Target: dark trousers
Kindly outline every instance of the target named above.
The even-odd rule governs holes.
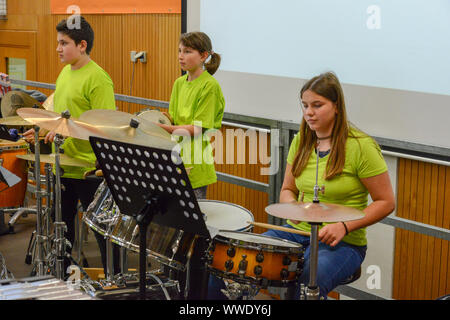
[[[73,245],[75,238],[75,227],[74,220],[77,213],[78,200],[80,201],[84,210],[86,210],[89,205],[92,201],[96,190],[101,182],[101,180],[96,181],[79,179],[61,178],[61,205],[62,219],[65,223],[67,227],[67,231],[65,234],[65,238],[69,240],[72,245]],[[98,243],[101,255],[102,264],[106,275],[106,241],[103,236],[99,234],[94,230],[93,231]],[[119,247],[115,244],[113,245],[114,251],[114,265],[115,273],[119,273]],[[55,212],[53,207],[52,217],[55,221]],[[67,253],[71,253],[71,248],[66,248]],[[68,261],[64,264],[70,264]]]

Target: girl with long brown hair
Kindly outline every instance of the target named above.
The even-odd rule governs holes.
[[[348,278],[359,268],[365,257],[367,247],[366,228],[382,219],[394,210],[395,202],[386,164],[381,154],[380,147],[371,137],[351,125],[347,118],[343,90],[335,74],[328,72],[308,80],[299,92],[303,115],[299,131],[291,142],[282,189],[280,195],[280,202],[285,203],[292,202],[297,203],[312,202],[314,198],[314,187],[316,183],[317,153],[319,153],[318,176],[318,184],[325,192],[319,196],[320,202],[338,204],[362,210],[365,215],[361,220],[323,224],[320,228],[318,236],[319,242],[317,270],[317,284],[320,290],[320,296],[324,298],[344,280]],[[310,237],[278,230],[270,230],[262,235],[280,238],[299,243],[305,248],[303,271],[299,278],[295,298],[299,299],[301,284],[309,285],[310,265]],[[225,288],[223,281],[210,275],[208,295],[210,299],[222,299],[226,297],[219,290]],[[306,222],[288,220],[286,227],[311,232],[311,225]],[[374,201],[368,205],[368,194]]]
[[[320,228],[318,237],[319,241],[317,280],[321,296],[326,298],[327,294],[355,272],[364,260],[367,248],[366,227],[380,221],[394,210],[395,206],[394,196],[385,161],[375,140],[351,124],[347,118],[343,91],[339,81],[334,73],[328,72],[308,80],[299,92],[303,115],[299,131],[291,143],[282,188],[280,194],[280,202],[312,202],[314,197],[314,186],[316,182],[317,152],[319,153],[318,176],[318,184],[325,192],[319,196],[320,202],[338,204],[362,210],[365,218],[352,221],[323,224]],[[281,231],[271,230],[264,234],[301,243],[306,248],[303,272],[299,279],[299,283],[309,284],[309,237]],[[288,220],[286,227],[293,228],[309,232],[311,228],[310,223]],[[373,199],[368,206],[368,195]]]

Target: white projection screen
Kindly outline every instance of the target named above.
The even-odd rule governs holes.
[[[298,95],[305,80],[325,71],[334,71],[343,85],[349,119],[355,125],[373,136],[432,146],[450,148],[450,1],[445,0],[236,0],[187,0],[187,31],[201,30],[211,37],[214,50],[222,55],[222,64],[215,76],[221,84],[226,100],[226,112],[299,123],[302,115]]]

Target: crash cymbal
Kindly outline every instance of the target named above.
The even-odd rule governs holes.
[[[85,168],[95,167],[95,164],[85,161],[73,158],[70,157],[64,154],[60,154],[60,164],[62,165],[80,167],[87,167]],[[55,164],[55,154],[51,153],[53,154],[41,154],[40,157],[40,162],[45,163]],[[35,154],[26,154],[24,155],[16,155],[16,157],[22,159],[30,161],[35,161]]]
[[[134,144],[171,150],[177,144],[171,140],[171,135],[163,129],[153,123],[142,118],[141,119],[133,115],[120,111],[100,109],[85,111],[80,118],[80,121],[90,124],[101,130],[104,136],[108,139]]]
[[[149,110],[138,114],[137,117],[139,118],[143,118],[151,122],[164,124],[167,125],[171,125],[171,122],[168,117],[158,110]]]
[[[157,125],[153,122],[125,112],[115,110],[103,109],[95,109],[93,110],[89,110],[85,112],[80,116],[79,120],[86,123],[90,124],[102,130],[105,127],[112,127],[116,128],[125,127],[129,127],[132,120],[139,121],[138,128],[148,134],[171,140],[171,136],[168,132]]]
[[[51,111],[54,111],[53,104],[54,93],[53,93],[43,102],[42,106],[43,104],[44,109]]]
[[[364,213],[361,211],[354,208],[344,206],[335,204],[321,203],[278,203],[267,206],[265,209],[268,214],[284,219],[288,219],[307,222],[320,223],[324,222],[328,223],[333,222],[358,220],[364,217]]]
[[[13,116],[17,116],[17,110],[20,108],[31,108],[35,105],[40,106],[38,107],[43,108],[41,104],[36,100],[29,95],[21,91],[12,90],[12,91],[7,92],[1,100],[1,113],[3,118],[5,118]]]
[[[19,127],[26,126],[33,126],[33,124],[25,120],[19,116],[13,116],[5,118],[0,118],[0,124],[13,127],[15,126]]]
[[[23,108],[18,110],[17,111],[18,115],[27,121],[32,123],[47,130],[55,132],[63,136],[76,138],[84,140],[89,140],[89,136],[105,137],[100,130],[90,124],[84,123],[75,118],[71,117],[67,111],[60,114],[52,111],[32,108]]]

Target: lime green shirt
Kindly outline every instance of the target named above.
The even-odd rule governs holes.
[[[360,179],[378,175],[387,171],[387,166],[383,157],[379,146],[372,138],[354,129],[351,129],[357,138],[349,136],[346,143],[346,158],[343,173],[329,180],[325,180],[324,176],[326,165],[329,155],[319,159],[318,180],[319,187],[325,186],[325,194],[318,193],[320,202],[337,204],[355,208],[361,210],[366,209],[368,202],[368,191],[362,183]],[[314,188],[316,176],[316,165],[317,157],[315,152],[312,152],[307,165],[299,177],[294,178],[296,186],[299,191],[299,199],[304,191],[304,202],[312,202],[314,197]],[[359,246],[363,246],[367,244],[366,231],[365,227],[351,232],[342,239],[343,242]],[[300,143],[300,134],[298,133],[294,138],[291,144],[287,161],[292,166]],[[287,223],[300,230],[310,232],[310,225],[306,222],[301,222],[296,225],[289,219]]]
[[[169,108],[169,113],[173,119],[175,125],[193,125],[200,126],[204,129],[220,129],[224,111],[225,101],[219,84],[215,78],[210,75],[206,70],[199,77],[192,81],[187,81],[187,74],[177,79],[174,83],[171,96]],[[211,145],[207,135],[203,135],[195,138],[191,137],[180,137],[181,154],[185,167],[192,167],[189,176],[190,181],[193,188],[197,188],[211,184],[217,181],[214,164]]]
[[[68,110],[73,118],[77,118],[85,111],[93,109],[116,109],[113,86],[113,82],[107,73],[97,64],[92,60],[81,68],[76,70],[72,70],[70,65],[66,65],[60,73],[56,82],[56,89],[54,95],[54,111],[58,113]],[[84,172],[95,169],[95,164],[96,158],[89,141],[66,137],[62,148],[67,156],[93,163],[92,168],[85,168],[69,166],[61,166],[64,171],[63,177],[67,178],[82,179]]]

